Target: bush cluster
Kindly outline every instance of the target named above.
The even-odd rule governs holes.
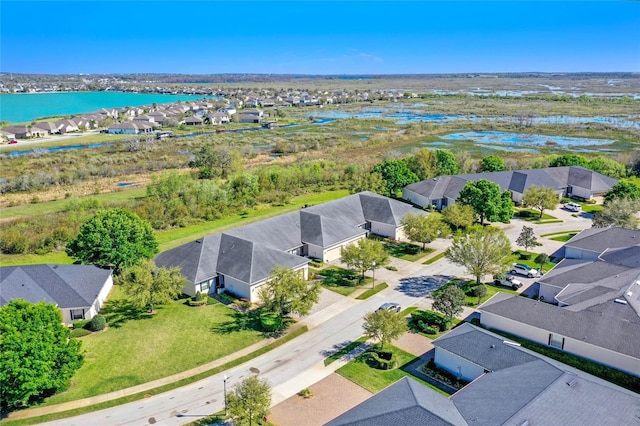
[[[90,331],[95,332],[103,330],[106,326],[106,319],[103,315],[99,314],[96,314],[90,321],[87,326],[87,327]]]
[[[398,364],[397,358],[393,356],[393,352],[376,351],[372,351],[368,354],[369,363],[375,368],[383,370],[390,370],[396,368]]]
[[[411,320],[413,325],[421,331],[427,334],[435,334],[439,332],[445,331],[451,328],[451,322],[446,320],[446,318],[442,315],[432,311],[415,310],[411,314]]]

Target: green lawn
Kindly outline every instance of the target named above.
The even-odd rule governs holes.
[[[545,222],[549,220],[556,220],[557,218],[546,213],[543,213],[542,217],[540,217],[540,213],[538,210],[530,209],[516,209],[514,214],[514,218],[515,217],[528,221],[541,221]]]
[[[457,285],[462,289],[466,296],[464,302],[465,306],[471,306],[473,307],[478,305],[478,297],[473,295],[473,289],[476,284],[475,280],[471,281],[467,281],[457,278],[450,281],[433,292],[431,296],[435,296],[445,288],[451,285]],[[483,303],[498,292],[502,292],[517,295],[517,292],[507,287],[494,285],[493,282],[488,282],[483,284],[485,284],[487,291],[486,295],[480,299],[480,303]]]
[[[523,250],[518,250],[513,252],[513,254],[517,259],[517,263],[525,264],[533,268],[538,269],[540,268],[540,265],[534,262],[535,259],[539,253],[531,252],[527,252]],[[551,262],[547,262],[549,263],[544,264],[542,269],[547,272],[555,266],[555,263]],[[531,255],[529,259],[522,259],[520,255],[525,254]]]
[[[430,258],[423,262],[424,265],[428,265],[434,263],[444,257],[445,257],[446,253],[447,252],[442,252]]]
[[[394,241],[389,239],[381,238],[373,238],[378,239],[383,242],[385,249],[391,256],[412,262],[422,258],[434,251],[434,250],[428,247],[424,250],[419,246],[411,243]]]
[[[334,362],[355,349],[367,341],[367,336],[361,336],[361,337],[350,343],[345,346],[324,360],[324,365],[327,366]]]
[[[190,307],[185,305],[185,299],[158,307],[156,315],[150,316],[133,309],[121,295],[119,287],[115,287],[103,312],[108,320],[109,328],[105,331],[81,338],[86,355],[85,363],[72,379],[72,386],[65,392],[48,399],[46,404],[55,404],[105,393],[144,383],[202,365],[233,353],[265,338],[259,328],[259,321],[255,315],[243,315],[219,303],[202,307]]]
[[[555,241],[563,242],[567,242],[568,241],[576,235],[576,233],[569,233],[567,234],[561,235],[553,237],[548,238]]]
[[[582,231],[580,230],[569,230],[567,231],[562,231],[544,234],[540,235],[540,237],[548,237],[562,235],[569,233],[573,233],[576,234]]]
[[[406,376],[408,376],[445,395],[449,395],[431,385],[405,371],[407,366],[419,358],[394,346],[387,345],[384,349],[392,351],[399,362],[400,367],[392,370],[380,370],[369,366],[367,362],[368,356],[366,352],[348,363],[336,371],[339,374],[371,392],[376,393]]]
[[[319,276],[323,277],[322,282],[322,286],[328,289],[344,296],[350,295],[359,288],[373,283],[372,278],[367,277],[362,281],[360,281],[361,275],[356,272],[335,266],[333,266],[314,272]]]
[[[382,291],[388,288],[388,284],[385,282],[375,285],[375,288],[371,288],[367,290],[358,296],[357,295],[356,299],[361,300],[365,300]]]

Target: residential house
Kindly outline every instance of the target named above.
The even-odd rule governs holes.
[[[401,220],[408,213],[425,214],[405,203],[369,192],[364,192],[344,198],[261,221],[218,234],[214,234],[159,254],[154,259],[158,266],[179,267],[189,282],[182,291],[190,296],[198,292],[209,292],[228,291],[253,301],[258,300],[257,289],[266,282],[274,266],[284,266],[297,270],[306,278],[308,257],[316,258],[328,263],[340,258],[342,248],[367,236],[369,232],[391,238],[400,238],[402,234]]]
[[[153,131],[153,127],[149,124],[142,122],[127,121],[122,123],[116,123],[112,125],[108,128],[108,134],[132,134],[149,133]]]
[[[517,335],[621,370],[640,377],[640,230],[629,230],[617,228],[599,229],[584,230],[565,245],[565,258],[539,280],[539,300],[511,296],[501,293],[496,295],[479,307],[481,322],[484,326]]]
[[[215,112],[209,113],[207,116],[211,124],[214,125],[229,124],[230,120],[229,116],[223,113],[216,111]]]
[[[568,166],[566,167],[553,167],[540,169],[524,170],[441,176],[408,185],[403,190],[403,198],[421,207],[432,206],[439,210],[455,202],[467,182],[485,179],[493,182],[499,185],[502,191],[509,190],[512,194],[512,198],[515,203],[520,203],[526,189],[533,185],[553,188],[559,196],[576,196],[584,199],[588,199],[605,194],[615,184],[617,180],[579,166]]]
[[[63,318],[63,322],[69,324],[76,320],[85,319],[90,319],[98,313],[103,305],[113,285],[112,271],[89,265],[62,265],[44,264],[39,265],[5,266],[0,267],[0,305],[4,305],[15,299],[21,298],[33,303],[43,301],[54,304],[60,309]]]
[[[156,123],[155,118],[154,116],[148,115],[140,115],[135,117],[131,120],[134,122],[142,122],[146,123],[151,124],[151,125]]]
[[[235,115],[235,120],[240,123],[262,123],[264,119],[262,116],[258,115],[245,113],[243,112],[244,113],[239,113]]]
[[[57,125],[53,123],[49,122],[42,122],[35,124],[33,127],[40,129],[44,131],[48,134],[54,134],[59,133],[59,130]]]
[[[439,425],[469,426],[474,425],[492,426],[505,425],[556,425],[577,426],[587,424],[634,424],[640,416],[640,396],[632,392],[576,370],[570,370],[558,362],[546,360],[534,353],[523,350],[519,345],[494,334],[465,323],[433,342],[435,364],[470,383],[447,398],[408,377],[402,379],[326,424],[328,426],[375,426],[398,425],[408,426]]]
[[[237,113],[237,109],[236,107],[228,106],[230,107],[225,107],[218,109],[218,112],[220,112],[229,116],[233,115]]]
[[[11,140],[16,138],[16,137],[15,133],[13,133],[4,129],[0,130],[0,140],[5,141]]]
[[[63,119],[65,120],[60,120],[55,123],[55,124],[58,128],[58,132],[62,134],[71,132],[75,132],[79,131],[79,128],[77,124],[74,120],[68,119]]]
[[[13,138],[23,139],[27,139],[33,137],[32,131],[28,126],[22,125],[15,125],[2,128],[3,131],[9,134],[14,134]],[[46,134],[43,130],[42,132]]]
[[[201,118],[194,115],[187,118],[184,121],[187,126],[199,126],[203,125],[204,120]]]

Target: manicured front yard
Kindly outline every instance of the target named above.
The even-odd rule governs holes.
[[[315,272],[322,277],[322,286],[330,290],[345,296],[352,294],[356,290],[368,284],[372,284],[373,280],[371,277],[365,277],[365,279],[361,281],[361,275],[356,272],[335,266],[332,266]]]
[[[114,287],[109,302],[103,311],[110,326],[104,331],[81,338],[86,355],[85,363],[72,379],[72,385],[69,390],[47,400],[46,404],[54,404],[110,392],[161,378],[202,365],[233,353],[264,338],[257,318],[240,314],[219,303],[202,307],[188,307],[183,299],[157,308],[157,313],[152,316],[136,311],[122,298],[118,287]]]
[[[451,285],[457,285],[462,289],[466,296],[464,302],[465,306],[469,306],[473,307],[478,305],[478,297],[473,295],[473,289],[476,285],[476,281],[466,281],[456,278],[436,290],[431,295],[435,296],[445,288]],[[481,298],[480,303],[483,303],[498,292],[502,292],[510,294],[517,295],[517,292],[507,287],[499,286],[494,285],[492,281],[485,284],[487,291],[485,296]]]
[[[448,395],[433,386],[414,376],[405,370],[407,366],[419,358],[394,346],[388,345],[384,349],[392,351],[399,363],[400,367],[390,370],[381,370],[371,367],[367,362],[368,356],[366,352],[348,363],[336,371],[339,374],[373,393],[376,393],[406,376],[410,377],[441,393]]]
[[[370,238],[381,241],[384,245],[385,250],[389,253],[389,255],[397,258],[412,262],[422,258],[433,252],[434,250],[428,247],[423,250],[420,246],[406,242],[400,242],[372,235]]]

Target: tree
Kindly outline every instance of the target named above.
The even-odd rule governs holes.
[[[605,203],[609,202],[613,200],[626,198],[627,199],[636,200],[640,200],[640,180],[623,179],[618,182],[604,195]]]
[[[579,166],[586,167],[588,166],[588,162],[585,157],[581,156],[581,155],[569,153],[570,154],[565,154],[561,156],[557,157],[550,161],[549,166],[552,167],[575,166]]]
[[[386,194],[386,183],[380,173],[372,172],[371,173],[364,171],[358,171],[351,175],[349,183],[349,189],[352,194],[358,193],[364,191],[369,191],[381,194]]]
[[[153,230],[148,222],[143,220],[136,214],[121,208],[104,210],[97,213],[81,226],[78,235],[67,244],[66,251],[68,255],[83,264],[92,264],[102,267],[113,267],[115,273],[119,274],[122,269],[138,264],[142,258],[151,258],[158,250],[158,244]]]
[[[460,203],[455,203],[450,205],[442,210],[443,220],[455,229],[465,229],[473,225],[475,218],[475,212],[471,206]]]
[[[3,411],[22,408],[37,400],[52,395],[57,391],[66,389],[72,376],[82,364],[84,359],[81,349],[81,341],[70,338],[70,330],[62,322],[62,316],[56,306],[42,302],[34,304],[21,299],[14,299],[0,309],[0,404]]]
[[[540,211],[540,218],[542,218],[544,210],[552,210],[556,208],[559,202],[558,196],[553,188],[541,186],[532,185],[524,191],[522,200],[522,204],[527,207],[534,208]]]
[[[467,272],[476,278],[476,283],[479,285],[483,276],[489,274],[500,274],[509,268],[512,262],[511,249],[511,244],[508,238],[502,230],[491,226],[484,227],[476,225],[471,227],[468,233],[456,236],[452,244],[446,252],[446,256],[451,262],[459,265],[465,267]]]
[[[464,292],[460,288],[455,285],[448,285],[434,296],[432,307],[433,310],[443,313],[448,321],[450,321],[457,315],[463,311],[463,306],[466,296]]]
[[[507,170],[507,167],[504,159],[496,155],[492,155],[485,157],[481,160],[480,167],[480,172],[495,172]]]
[[[478,297],[478,304],[480,304],[482,298],[486,296],[487,292],[487,288],[485,284],[481,284],[473,287],[473,295],[477,297]]]
[[[259,297],[263,306],[268,310],[273,312],[281,316],[289,312],[296,313],[300,315],[307,315],[311,309],[313,305],[319,301],[319,295],[321,288],[318,283],[305,281],[301,276],[299,271],[295,271],[289,268],[283,267],[274,267],[272,271],[269,279],[259,290]]]
[[[442,215],[437,213],[429,214],[408,214],[402,218],[401,223],[405,235],[412,241],[422,243],[422,250],[424,251],[427,244],[439,237],[446,237],[450,235],[451,231],[448,225],[442,219]]]
[[[550,260],[549,256],[545,253],[539,253],[534,260],[535,263],[539,265],[539,272],[542,273],[544,265],[550,261]]]
[[[532,227],[523,226],[523,227],[521,232],[516,240],[516,244],[525,248],[525,251],[528,251],[528,248],[536,245],[537,241],[534,231]]]
[[[446,175],[454,175],[459,173],[460,169],[457,161],[455,155],[451,151],[445,150],[435,150],[436,156],[435,167],[437,176]]]
[[[364,280],[364,275],[367,270],[374,270],[388,264],[390,259],[382,243],[378,241],[367,239],[361,239],[356,243],[352,243],[341,249],[342,260],[346,265],[359,271],[362,275],[362,280]]]
[[[366,314],[364,318],[363,328],[366,336],[379,342],[381,350],[384,346],[407,331],[407,323],[404,317],[392,311],[384,309],[380,309]]]
[[[158,269],[152,260],[144,259],[138,265],[125,269],[122,273],[116,280],[133,304],[139,308],[149,307],[149,312],[153,312],[154,305],[165,304],[176,298],[180,295],[187,280],[181,274],[179,267],[169,268],[162,267]]]
[[[200,178],[204,179],[217,178],[225,179],[241,170],[243,165],[241,156],[239,152],[224,146],[219,146],[203,145],[196,154],[194,160],[189,163],[190,167],[198,167],[200,170]]]
[[[513,206],[510,193],[507,191],[501,194],[499,185],[491,181],[484,179],[467,182],[464,187],[460,192],[458,200],[462,204],[471,206],[479,219],[480,224],[484,224],[484,219],[508,221],[512,216]]]
[[[628,174],[627,169],[625,165],[619,162],[605,157],[601,155],[591,159],[588,163],[587,168],[607,176],[617,179],[625,178]]]
[[[619,199],[614,199],[606,203],[602,210],[594,213],[593,218],[593,227],[599,228],[610,227],[618,227],[630,229],[637,229],[640,222],[638,218],[638,212],[640,212],[640,200],[633,200],[623,198]]]
[[[259,424],[264,417],[268,415],[271,404],[271,390],[269,384],[264,380],[259,379],[257,376],[250,376],[236,384],[232,392],[228,392],[225,396],[228,409],[228,415],[234,419],[234,425],[246,425]]]
[[[419,150],[407,159],[407,164],[410,170],[415,173],[420,180],[425,180],[436,176],[436,155],[434,151],[425,148]]]
[[[255,199],[259,193],[258,177],[251,173],[244,173],[234,177],[230,180],[228,185],[229,197],[235,203],[242,206],[253,206],[255,203]]]
[[[387,195],[391,196],[395,195],[397,191],[405,186],[418,181],[419,179],[408,167],[406,162],[403,160],[386,160],[374,166],[372,170],[373,173],[379,173],[386,183],[386,191]]]

